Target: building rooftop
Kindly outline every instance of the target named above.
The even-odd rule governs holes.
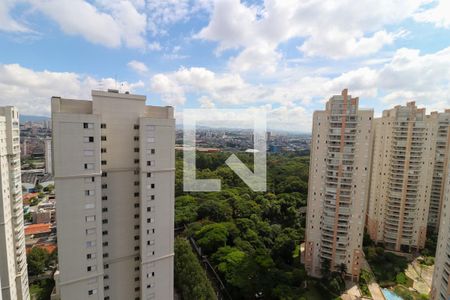
[[[25,235],[33,235],[37,234],[50,233],[51,231],[51,227],[50,229],[51,224],[32,224],[25,227]]]

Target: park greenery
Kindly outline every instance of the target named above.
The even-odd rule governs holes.
[[[182,295],[184,300],[185,299],[212,300],[217,299],[215,292],[205,272],[202,268],[191,248],[188,241],[183,238],[177,238],[175,241],[175,286],[178,292]]]
[[[339,296],[343,287],[343,270],[331,273],[328,268],[323,280],[315,280],[308,278],[298,255],[300,242],[304,239],[305,216],[300,212],[306,205],[308,182],[309,157],[292,154],[286,155],[269,155],[267,163],[267,192],[254,192],[224,163],[231,153],[197,153],[197,179],[221,179],[223,189],[219,192],[183,192],[182,153],[177,153],[176,168],[176,228],[186,228],[182,235],[193,238],[198,246],[213,266],[223,282],[230,296],[234,299],[333,299]],[[238,157],[251,169],[253,164],[253,155],[246,153],[238,153]],[[181,291],[184,300],[208,298],[207,294],[193,298]],[[175,255],[175,265],[181,258]],[[178,276],[178,285],[182,279]]]

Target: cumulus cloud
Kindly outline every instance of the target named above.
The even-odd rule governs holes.
[[[136,72],[140,74],[144,74],[148,73],[149,69],[148,68],[144,63],[136,60],[132,60],[126,65]]]
[[[52,96],[58,96],[79,99],[90,99],[90,94],[92,89],[103,89],[120,87],[122,91],[131,91],[143,87],[143,83],[139,81],[134,83],[124,82],[118,82],[111,78],[103,78],[99,79],[70,72],[54,72],[46,70],[42,71],[36,71],[17,64],[0,64],[0,87],[3,96],[0,99],[0,105],[14,105],[18,107],[21,113],[25,114],[46,115],[50,115],[50,100]]]
[[[12,8],[17,2],[16,0],[3,0],[1,1],[0,2],[0,30],[2,31],[13,32],[28,32],[29,30],[25,25],[21,24],[15,20],[10,16],[10,11]]]
[[[277,67],[282,56],[276,51],[280,44],[294,38],[301,38],[305,41],[297,48],[307,56],[323,56],[337,59],[342,58],[369,55],[377,52],[386,45],[391,44],[397,39],[404,36],[404,32],[387,32],[384,27],[401,21],[409,17],[428,0],[400,0],[396,1],[386,0],[374,1],[370,0],[354,1],[346,0],[337,2],[333,0],[314,0],[308,1],[286,0],[281,1],[271,0],[265,0],[262,5],[246,4],[238,0],[216,0],[209,24],[196,34],[196,38],[218,42],[217,54],[227,49],[243,49],[239,55],[231,59],[230,64],[231,69],[243,71],[252,70],[260,71],[261,69],[270,71]],[[265,59],[259,61],[256,57]]]
[[[432,23],[437,27],[446,28],[450,28],[450,2],[447,0],[439,0],[437,1],[433,1],[434,5],[430,9],[425,9],[415,14],[414,17],[416,21],[421,22]]]

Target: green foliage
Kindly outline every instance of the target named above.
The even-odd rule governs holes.
[[[191,247],[186,239],[178,238],[175,241],[175,287],[181,295],[184,300],[212,300],[217,299],[213,288],[205,273],[192,250]]]
[[[53,280],[51,279],[43,279],[45,280],[40,280],[35,282],[30,285],[30,294],[32,299],[39,300],[45,300],[50,299],[50,296],[55,284]]]
[[[24,220],[27,222],[32,222],[32,216],[31,212],[27,212],[29,213],[24,214]]]
[[[198,204],[194,197],[188,195],[176,197],[175,202],[175,222],[176,226],[180,226],[194,222],[197,218]]]
[[[197,178],[210,179],[221,179],[223,190],[219,193],[206,192],[184,193],[182,189],[182,154],[177,153],[176,169],[176,225],[187,224],[186,234],[194,237],[203,254],[207,255],[233,299],[303,299],[314,299],[307,296],[313,290],[306,290],[305,283],[307,279],[306,273],[299,261],[299,241],[304,238],[304,220],[299,209],[306,206],[309,158],[305,157],[278,155],[268,155],[268,192],[254,192],[247,187],[238,176],[224,164],[230,153],[197,153]],[[338,295],[330,296],[332,292],[339,292],[343,286],[341,278],[338,273],[331,282],[324,297],[316,299],[335,299]],[[253,164],[253,154],[237,153],[238,157],[251,168]]]
[[[48,252],[44,249],[43,249],[36,247],[34,247],[27,256],[28,272],[31,276],[36,275],[42,274],[45,270],[45,269],[49,262],[50,256]]]
[[[424,257],[425,258],[419,260],[419,263],[422,265],[426,266],[430,266],[434,265],[435,261],[435,258],[431,256],[428,256]]]
[[[390,252],[385,252],[383,248],[379,247],[369,246],[371,247],[365,247],[364,250],[367,260],[370,265],[377,280],[381,286],[388,286],[392,285],[396,283],[396,278],[398,273],[403,272],[407,268],[408,262],[406,258],[401,256],[396,255]]]
[[[396,275],[396,283],[399,284],[405,285],[407,282],[407,278],[404,272],[401,272]]]
[[[30,206],[36,206],[40,201],[38,197],[34,197],[30,199]]]
[[[44,188],[43,189],[44,192],[52,193],[54,190],[54,185],[50,184],[48,185]]]

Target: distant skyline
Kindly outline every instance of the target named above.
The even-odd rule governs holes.
[[[359,1],[311,0],[306,1],[290,0],[241,1],[237,0],[131,0],[7,0],[0,3],[0,105],[16,105],[23,115],[50,116],[50,96],[57,96],[90,99],[90,90],[113,88],[147,96],[149,105],[174,105],[178,121],[184,108],[266,108],[269,113],[269,128],[310,132],[312,112],[325,106],[323,101],[347,87],[351,95],[360,97],[362,108],[374,108],[376,117],[384,109],[413,100],[430,111],[450,108],[450,0],[363,0]]]

